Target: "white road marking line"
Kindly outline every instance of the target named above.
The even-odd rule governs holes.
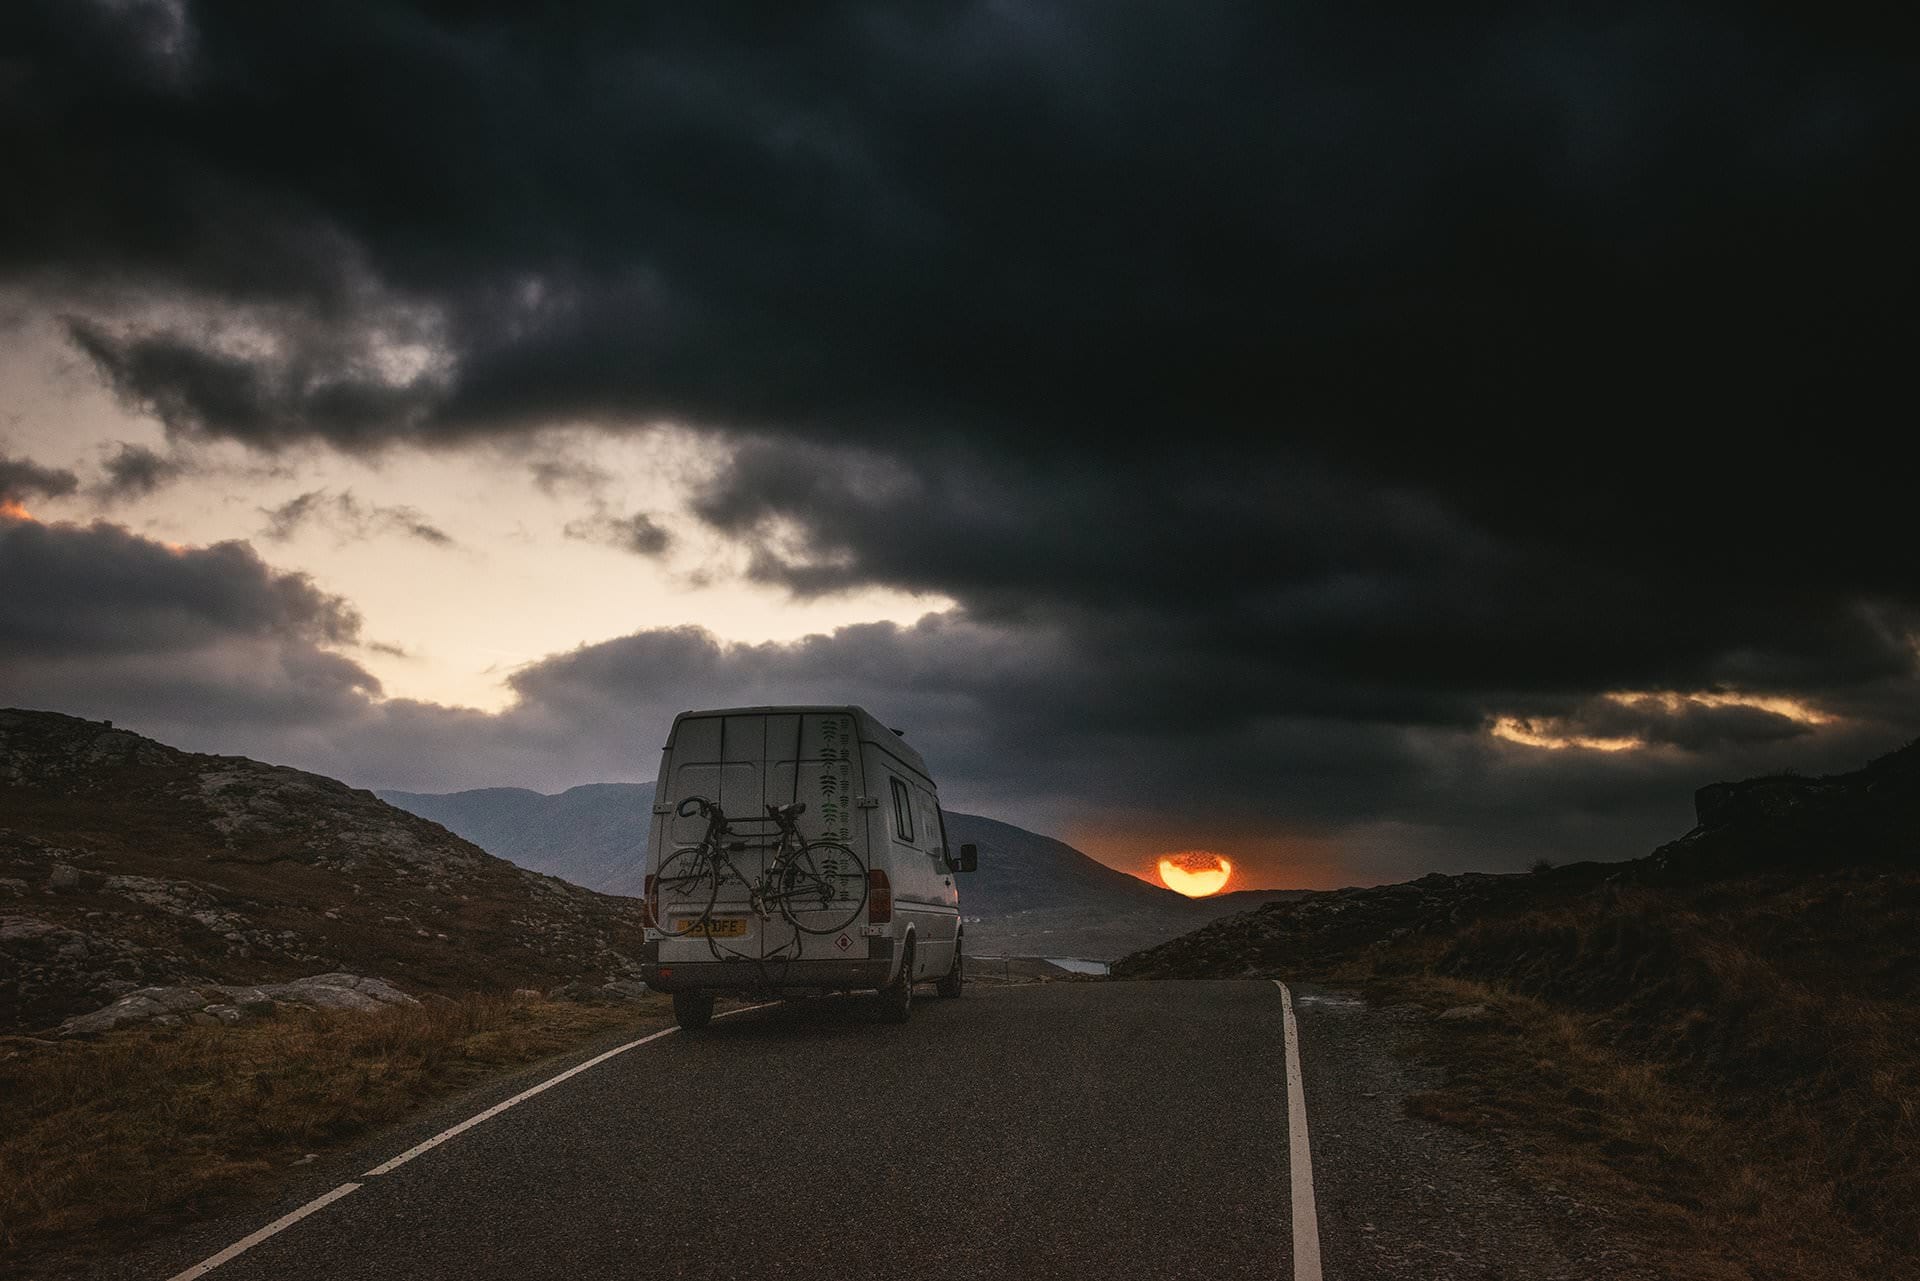
[[[678,1031],[678,1027],[670,1027],[618,1046],[526,1090],[430,1138],[368,1171],[361,1177],[370,1178],[384,1175],[430,1150],[528,1099],[537,1095],[601,1063],[642,1045],[661,1039]],[[723,1012],[713,1017],[722,1018],[762,1008],[774,1003],[768,1002]]]
[[[637,1047],[673,1034],[678,1028],[671,1027],[616,1047],[546,1080],[447,1129],[366,1172],[362,1177],[373,1178],[387,1174],[421,1155],[521,1103],[601,1063]]]
[[[386,1174],[422,1154],[518,1104],[570,1078],[631,1049],[661,1039],[678,1031],[678,1027],[670,1027],[618,1046],[557,1075],[440,1133],[367,1172],[361,1178],[368,1179]],[[168,1281],[194,1281],[254,1246],[364,1186],[361,1182],[348,1182],[306,1204],[203,1261],[175,1275]],[[722,1018],[767,1007],[771,1002],[728,1010],[713,1017]]]
[[[1282,995],[1287,1087],[1293,1253],[1295,1281],[1323,1281],[1312,1171],[1312,1165],[1296,1017],[1291,992],[1284,983],[1274,979]]]
[[[348,1182],[306,1204],[199,1263],[175,1275],[168,1281],[193,1281],[288,1227],[362,1187],[362,1183]]]

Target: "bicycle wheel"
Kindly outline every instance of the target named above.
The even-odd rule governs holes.
[[[784,859],[775,869],[772,903],[795,929],[805,934],[826,935],[839,933],[859,919],[866,905],[868,879],[865,865],[851,848],[836,842],[823,841],[806,844]]]
[[[655,928],[670,937],[684,937],[700,929],[709,918],[717,897],[720,881],[718,869],[703,847],[694,846],[678,850],[665,861],[653,881],[659,910]]]

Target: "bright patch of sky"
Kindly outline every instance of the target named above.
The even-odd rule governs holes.
[[[511,701],[505,679],[516,667],[553,653],[647,628],[697,624],[730,641],[785,641],[855,622],[911,620],[952,606],[947,599],[874,589],[806,602],[743,579],[739,554],[683,512],[684,496],[718,461],[703,439],[665,425],[615,434],[584,425],[552,431],[510,449],[484,443],[433,452],[406,448],[358,458],[316,448],[265,456],[228,443],[190,444],[193,471],[146,494],[114,497],[101,491],[105,462],[123,443],[168,452],[160,425],[119,405],[48,315],[0,310],[0,384],[10,395],[0,414],[0,450],[79,474],[81,489],[68,497],[36,500],[31,510],[44,521],[110,519],[158,540],[191,545],[243,539],[274,567],[309,574],[321,588],[347,598],[364,618],[362,645],[350,655],[381,679],[387,695],[493,710]],[[665,551],[650,556],[616,544],[622,521],[637,517],[669,536]]]

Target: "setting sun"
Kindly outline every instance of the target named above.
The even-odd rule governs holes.
[[[1159,875],[1167,887],[1189,897],[1203,897],[1219,892],[1229,883],[1232,875],[1232,863],[1224,858],[1206,851],[1190,851],[1160,858],[1158,862]]]

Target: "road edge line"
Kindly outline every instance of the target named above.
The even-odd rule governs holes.
[[[556,1075],[439,1133],[366,1172],[361,1178],[380,1177],[503,1112],[601,1063],[640,1046],[656,1041],[680,1031],[677,1026],[671,1026],[613,1048]],[[767,1002],[724,1012],[713,1017],[722,1018],[766,1007]]]
[[[425,1140],[411,1148],[365,1172],[362,1177],[369,1179],[385,1175],[429,1151],[517,1105],[595,1066],[639,1046],[678,1032],[678,1027],[670,1027],[615,1047],[539,1083]]]
[[[1280,979],[1273,980],[1282,997],[1287,1093],[1294,1281],[1323,1281],[1310,1143],[1296,1017],[1291,991]]]
[[[680,1031],[673,1025],[615,1047],[558,1074],[443,1131],[359,1176],[364,1181],[382,1176],[502,1112],[620,1054]],[[366,1185],[357,1181],[343,1184],[243,1238],[206,1259],[174,1275],[167,1281],[193,1281],[300,1221]],[[768,1007],[771,1001],[726,1011],[713,1017],[722,1018]]]
[[[358,1182],[347,1182],[302,1206],[270,1224],[252,1233],[203,1261],[176,1274],[168,1281],[191,1281],[204,1275],[301,1220],[364,1186]]]

